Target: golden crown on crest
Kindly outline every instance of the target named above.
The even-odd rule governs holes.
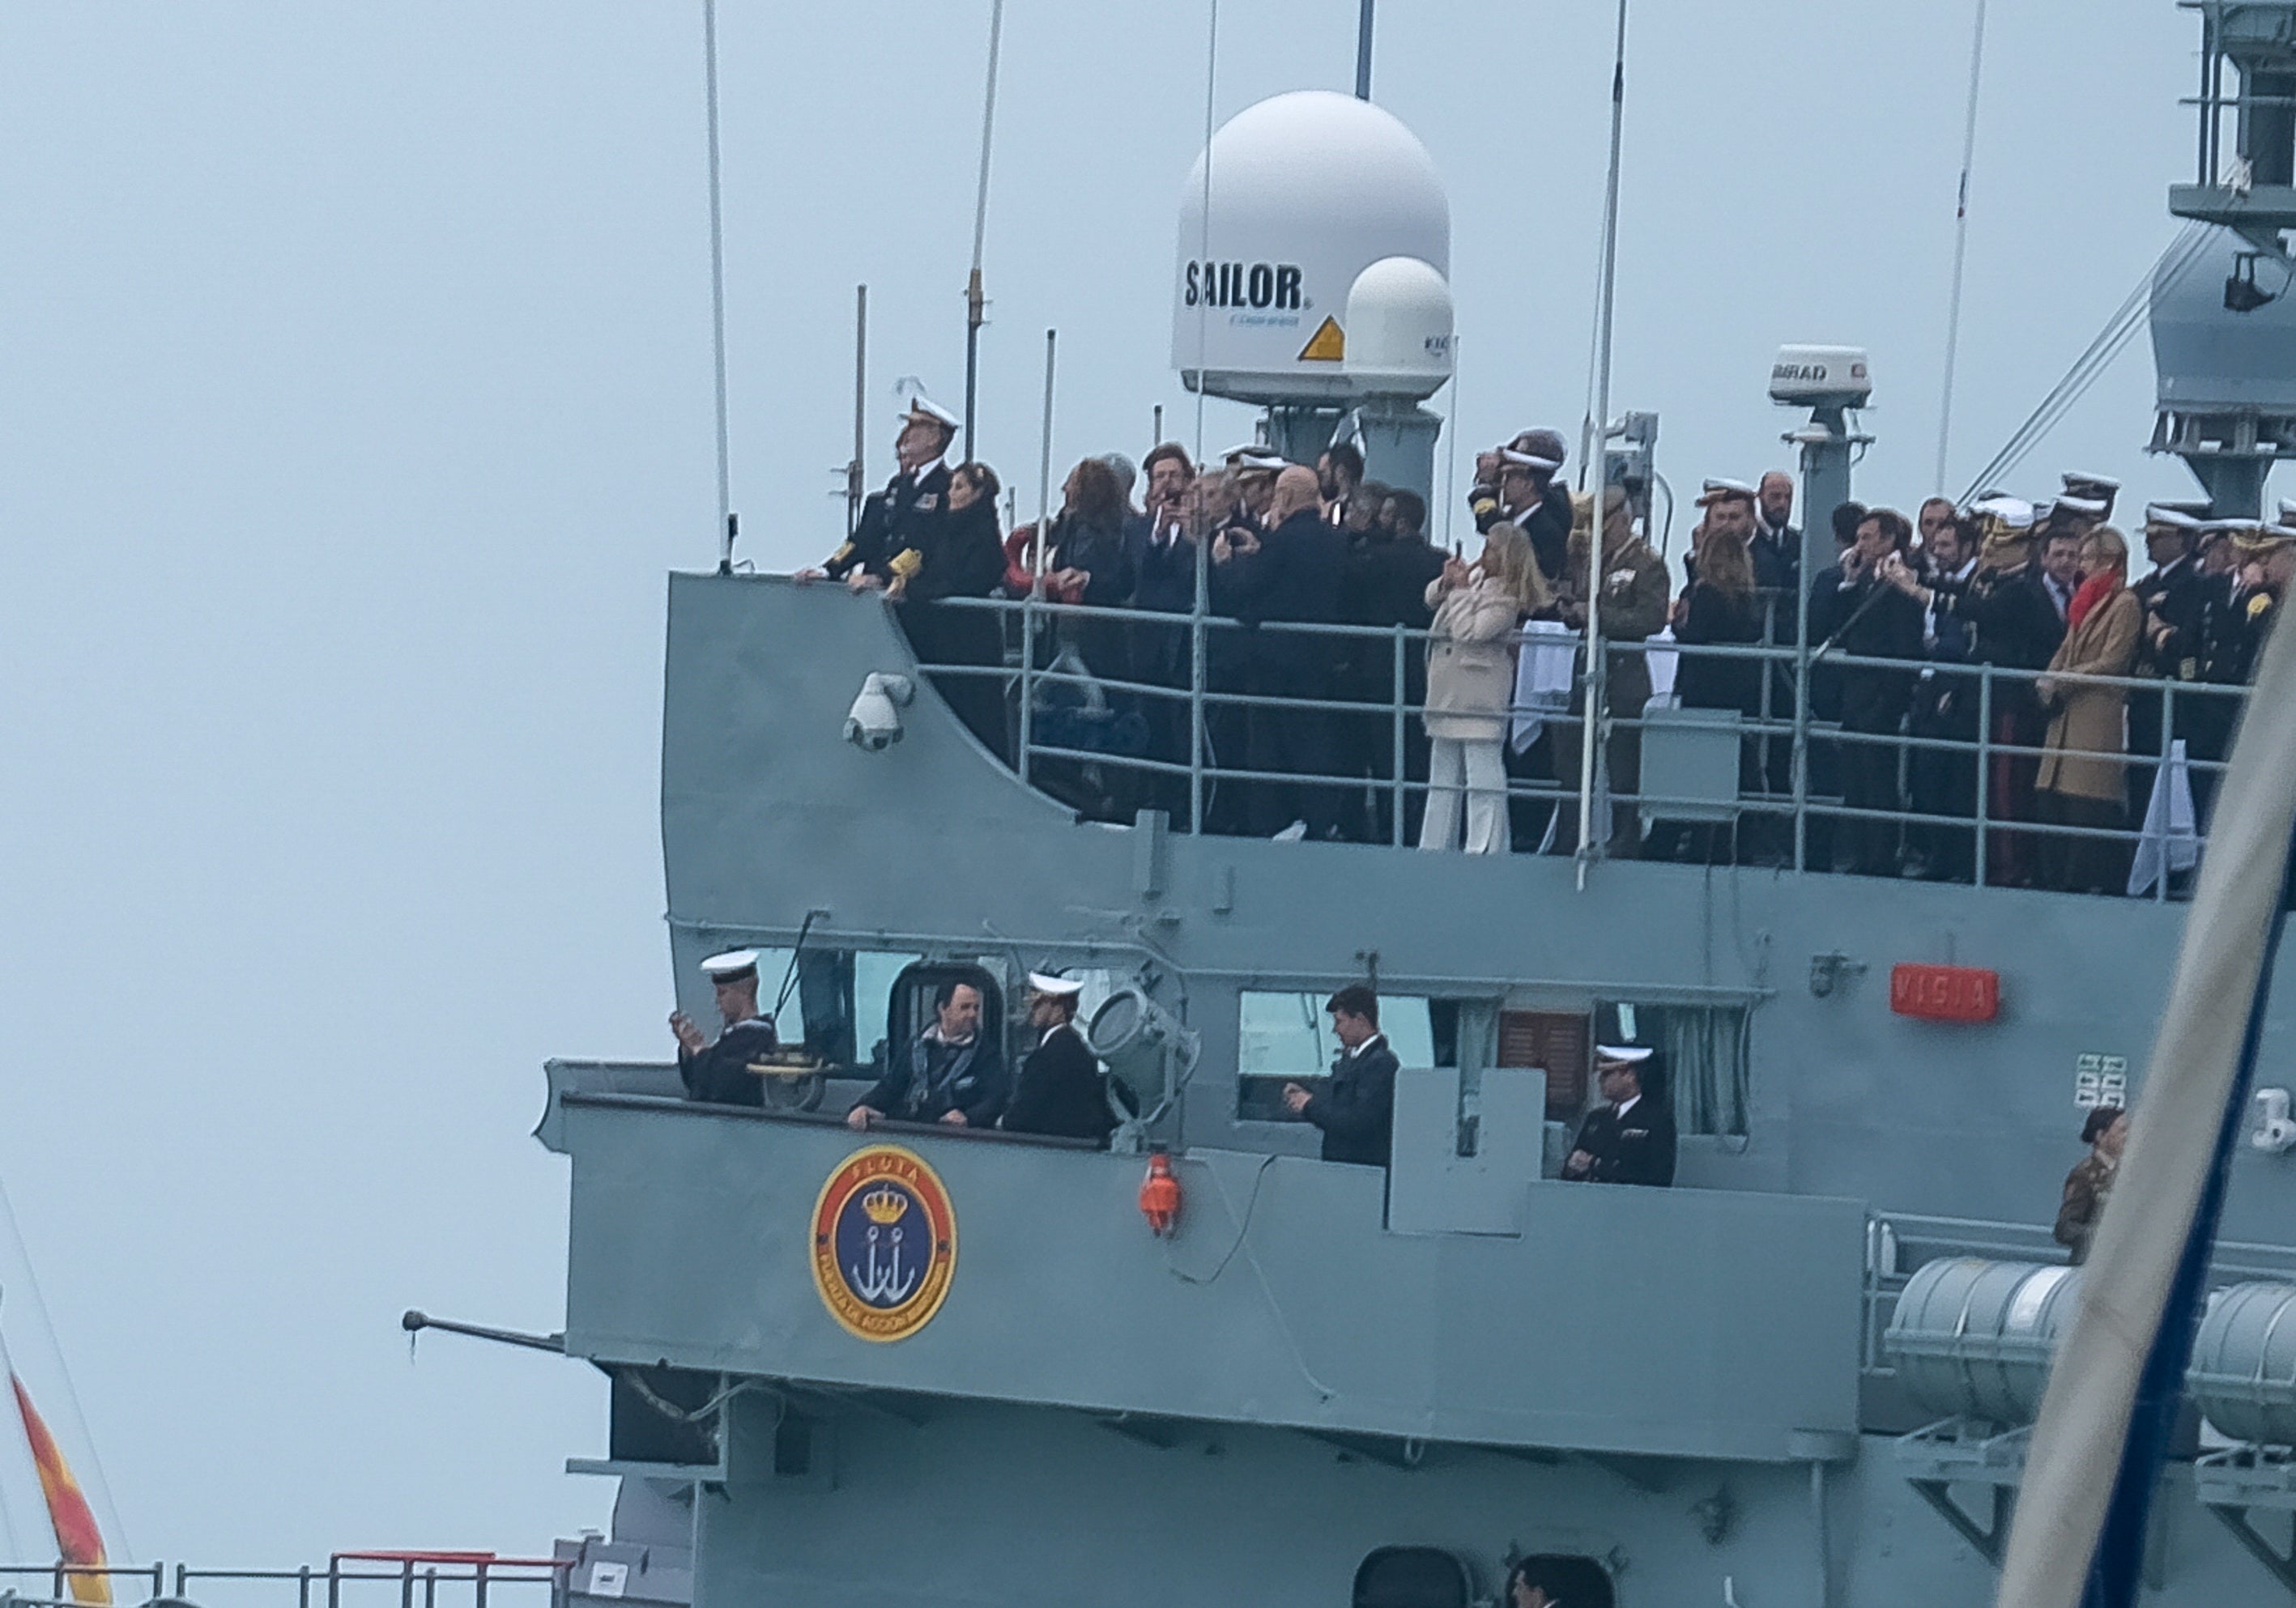
[[[870,1220],[880,1226],[889,1226],[898,1220],[906,1212],[910,1203],[904,1193],[890,1186],[882,1185],[860,1197],[862,1208]]]

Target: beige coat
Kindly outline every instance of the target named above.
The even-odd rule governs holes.
[[[2059,675],[2128,676],[2135,664],[2143,610],[2135,592],[2123,586],[2070,631],[2036,688],[2042,703],[2053,713],[2037,778],[2038,788],[2070,796],[2118,804],[2125,799],[2122,758],[2126,747],[2126,689],[2069,685],[2054,679]],[[2110,758],[2083,756],[2101,753]]]
[[[1511,640],[1518,625],[1518,607],[1514,598],[1478,570],[1467,584],[1447,589],[1440,578],[1430,584],[1424,597],[1434,613],[1428,646],[1425,726],[1430,737],[1463,741],[1496,742],[1504,738],[1514,682],[1514,653]]]

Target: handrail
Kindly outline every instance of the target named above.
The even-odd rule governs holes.
[[[1575,724],[1592,681],[1604,747],[1660,725],[1646,709],[1602,709],[1614,659],[1666,654],[1678,667],[1702,661],[1759,666],[1757,711],[1738,714],[1734,732],[1747,745],[1774,744],[1769,775],[1730,801],[1735,819],[1791,821],[1794,867],[1809,869],[1811,822],[1883,822],[1962,843],[1957,881],[1989,880],[2003,846],[2051,840],[2141,843],[2142,820],[2108,826],[2041,818],[2030,808],[2004,816],[1992,796],[1999,761],[2024,766],[2021,797],[2030,797],[2030,766],[2045,757],[2156,768],[2169,762],[2183,723],[2210,709],[2209,730],[2227,731],[2249,693],[2246,687],[2139,675],[2084,675],[1989,664],[1815,652],[1804,642],[1700,643],[1603,637],[1601,664],[1589,668],[1584,633],[1517,632],[1508,641],[1552,649],[1567,643],[1578,665],[1557,707],[1509,704],[1499,718]],[[1432,790],[1409,774],[1410,721],[1426,711],[1407,688],[1431,632],[1403,625],[1242,620],[1210,613],[1201,601],[1185,614],[1032,598],[950,598],[907,607],[980,612],[1021,622],[1017,663],[1008,635],[1001,663],[919,663],[932,680],[1020,687],[1017,730],[983,736],[1032,788],[1046,785],[1037,768],[1054,763],[1055,795],[1075,777],[1130,774],[1185,797],[1185,807],[1167,806],[1176,831],[1212,832],[1205,814],[1221,785],[1287,784],[1354,790],[1380,800],[1384,840],[1401,845],[1406,803]],[[2012,690],[2029,720],[2047,718],[2030,690],[2046,681],[2064,691],[2102,691],[2149,700],[2161,711],[2158,751],[2054,747],[1997,719]],[[1252,714],[1309,714],[1381,723],[1384,741],[1357,728],[1358,755],[1381,755],[1344,773],[1267,769],[1217,747],[1237,735],[1211,716],[1235,725]],[[1966,690],[1976,706],[1956,722],[1967,737],[1924,726],[1909,707],[1878,731],[1819,718],[1811,706],[1825,686],[1870,672],[1902,678],[1907,696]],[[1324,641],[1355,664],[1357,676],[1278,692],[1247,690],[1247,674],[1212,663],[1228,644],[1252,638]],[[1890,749],[1898,762],[1893,809],[1857,803],[1822,787],[1825,755]],[[1185,741],[1143,750],[1137,730],[1108,747],[1070,740],[1080,728],[1052,717],[1081,693],[1066,713],[1096,718],[1185,711]],[[1121,626],[1123,641],[1187,649],[1171,679],[1148,681],[1094,667],[1094,633]],[[1711,809],[1717,801],[1636,790],[1614,779],[1605,793],[1612,806]],[[1515,776],[1505,786],[1509,798],[1559,803],[1577,795],[1566,777],[1550,783]],[[2226,763],[2204,747],[2182,762],[2197,784],[2222,773]],[[1910,766],[1948,765],[1952,804],[1931,771],[1915,797]],[[2151,891],[2156,901],[2173,896],[2165,875]]]

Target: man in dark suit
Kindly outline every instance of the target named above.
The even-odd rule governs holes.
[[[1644,1095],[1641,1069],[1653,1051],[1643,1047],[1597,1046],[1597,1074],[1606,1103],[1587,1113],[1563,1167],[1563,1178],[1572,1180],[1666,1187],[1673,1182],[1677,1155],[1677,1132],[1671,1114],[1659,1100]]]
[[[1269,623],[1330,624],[1341,622],[1341,592],[1347,546],[1346,533],[1322,521],[1316,471],[1295,464],[1280,472],[1257,550],[1243,556],[1234,591],[1236,618],[1254,628]],[[1330,714],[1323,709],[1274,706],[1253,709],[1247,747],[1252,770],[1292,778],[1337,775],[1338,761]],[[1257,698],[1328,698],[1338,655],[1338,639],[1291,631],[1254,631],[1249,650],[1247,686]],[[1336,785],[1289,781],[1250,785],[1256,835],[1326,838],[1337,834],[1339,813]]]
[[[895,444],[898,469],[883,491],[872,494],[864,502],[852,536],[817,570],[799,572],[801,579],[825,576],[857,585],[882,584],[892,579],[891,559],[907,549],[931,553],[947,511],[951,471],[945,457],[960,425],[957,418],[947,410],[920,396],[912,404]]]
[[[1104,1147],[1115,1125],[1100,1064],[1074,1023],[1081,982],[1032,972],[1029,978],[1030,1022],[1042,1034],[1038,1046],[1021,1060],[1011,1100],[998,1125],[1008,1132],[1086,1139]]]
[[[1287,1083],[1282,1095],[1290,1113],[1314,1124],[1323,1132],[1322,1158],[1326,1161],[1387,1167],[1391,1149],[1394,1093],[1398,1061],[1378,1026],[1378,1000],[1368,985],[1352,984],[1340,990],[1326,1002],[1342,1052],[1324,1090],[1312,1092],[1298,1082]]]

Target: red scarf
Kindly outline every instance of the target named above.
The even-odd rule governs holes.
[[[2068,614],[2070,626],[2077,629],[2098,604],[2106,600],[2124,585],[2121,571],[2118,567],[2101,572],[2081,584],[2070,601]]]

